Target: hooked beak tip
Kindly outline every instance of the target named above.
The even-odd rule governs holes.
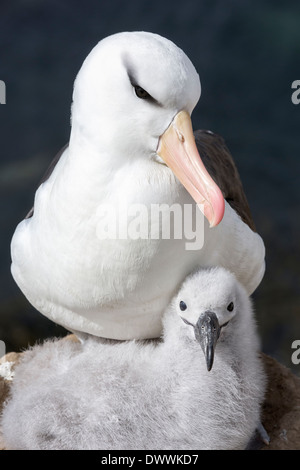
[[[207,369],[209,372],[212,369],[214,361],[214,355],[216,346],[220,333],[220,327],[218,319],[215,313],[207,311],[200,316],[195,327],[195,338],[199,341],[200,345],[205,357]]]
[[[210,372],[213,366],[214,358],[214,347],[212,344],[208,344],[206,350],[204,354],[206,354],[205,355],[207,370]]]

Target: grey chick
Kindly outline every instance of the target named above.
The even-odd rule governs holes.
[[[144,449],[160,450],[183,449],[245,449],[260,421],[260,407],[264,396],[265,378],[258,354],[259,344],[251,304],[245,290],[232,274],[220,267],[196,272],[188,277],[163,316],[164,335],[159,341],[132,341],[120,342],[90,337],[82,344],[69,341],[49,341],[26,352],[22,361],[16,368],[11,397],[4,410],[1,423],[5,442],[10,449]]]

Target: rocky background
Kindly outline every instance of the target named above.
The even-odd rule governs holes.
[[[300,44],[300,5],[298,1],[236,0],[164,0],[85,0],[0,0],[0,80],[5,81],[7,90],[6,105],[0,105],[0,206],[1,213],[0,274],[0,339],[6,343],[7,351],[19,351],[38,340],[49,336],[65,334],[65,331],[44,318],[30,306],[11,278],[9,243],[16,225],[26,214],[32,205],[36,186],[52,157],[68,140],[70,128],[69,120],[73,81],[82,62],[93,46],[102,38],[113,33],[126,30],[146,30],[159,33],[171,39],[185,51],[199,71],[202,83],[202,96],[193,116],[194,127],[210,129],[224,137],[237,163],[258,230],[264,239],[267,251],[267,271],[264,279],[254,296],[258,323],[262,339],[262,350],[278,360],[299,376],[300,366],[292,363],[292,343],[300,338],[300,250],[299,246],[300,234],[300,137],[300,107],[291,102],[291,83],[300,78],[299,62]]]

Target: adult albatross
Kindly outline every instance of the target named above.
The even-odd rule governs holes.
[[[230,157],[217,137],[209,133],[197,133],[196,138],[201,151],[199,155],[193,134],[190,116],[199,99],[201,90],[199,77],[193,65],[183,51],[170,41],[158,35],[144,32],[127,32],[113,35],[99,42],[85,60],[74,84],[71,133],[69,143],[62,151],[36,192],[33,211],[16,228],[11,245],[13,277],[29,301],[44,315],[79,335],[89,334],[116,339],[150,338],[159,336],[162,328],[161,317],[172,296],[185,277],[197,267],[222,266],[233,272],[250,294],[257,288],[264,274],[264,245],[260,236],[249,227],[251,218],[238,176]],[[172,208],[176,205],[182,208],[193,207],[196,220],[200,217],[203,245],[187,250],[187,236],[162,237],[160,228],[158,236],[103,236],[103,207],[110,208],[110,215],[120,225],[123,235],[132,221],[132,208],[137,205],[150,213],[153,206]],[[150,234],[153,222],[150,216],[147,227]],[[211,176],[200,157],[201,152]],[[231,199],[231,206],[223,197]]]

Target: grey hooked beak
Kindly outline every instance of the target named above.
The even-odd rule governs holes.
[[[221,328],[219,324],[218,318],[214,312],[206,311],[199,318],[194,328],[195,336],[199,342],[205,356],[207,366],[207,370],[210,371],[213,365],[215,348],[220,334]]]

